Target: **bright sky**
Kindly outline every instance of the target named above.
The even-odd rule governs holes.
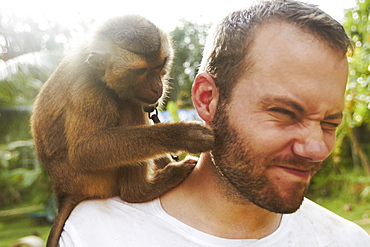
[[[2,9],[13,9],[17,15],[28,15],[34,18],[41,16],[54,20],[58,20],[63,24],[73,26],[74,23],[78,23],[81,18],[94,18],[99,22],[111,17],[131,13],[140,14],[149,19],[165,30],[169,31],[173,30],[179,20],[183,18],[192,21],[196,21],[199,23],[209,23],[217,21],[233,10],[242,8],[249,4],[253,0],[183,0],[181,1],[171,0],[83,0],[11,0],[1,6]],[[355,6],[355,0],[303,0],[317,5],[336,19],[340,21],[343,16],[344,10]]]

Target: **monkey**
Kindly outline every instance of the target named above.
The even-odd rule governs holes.
[[[108,198],[118,196],[126,202],[139,203],[153,200],[181,183],[195,167],[196,159],[188,158],[176,163],[169,154],[178,152],[197,153],[211,150],[214,139],[212,130],[197,122],[182,122],[151,124],[143,107],[162,103],[168,88],[168,77],[174,54],[171,37],[150,21],[138,15],[127,15],[110,19],[101,25],[83,45],[66,55],[44,85],[35,99],[30,122],[37,155],[41,163],[50,176],[53,186],[53,192],[57,201],[58,212],[49,236],[47,246],[53,247],[57,245],[66,220],[75,206],[83,200]]]

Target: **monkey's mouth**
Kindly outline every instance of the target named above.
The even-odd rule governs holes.
[[[155,104],[159,100],[162,95],[162,90],[148,89],[149,90],[144,90],[142,94],[137,97],[140,101],[146,104]]]

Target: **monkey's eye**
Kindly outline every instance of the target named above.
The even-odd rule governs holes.
[[[138,69],[134,69],[132,70],[136,75],[140,76],[144,74],[147,70],[147,68],[142,68]]]

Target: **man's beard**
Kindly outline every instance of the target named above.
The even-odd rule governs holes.
[[[211,124],[215,132],[215,146],[212,152],[213,160],[221,178],[225,195],[231,200],[240,204],[253,203],[260,207],[275,213],[292,213],[299,209],[302,203],[309,184],[307,181],[297,182],[287,190],[282,190],[281,187],[273,183],[266,174],[267,170],[275,165],[287,165],[302,168],[314,166],[312,176],[321,167],[321,163],[309,163],[301,157],[284,157],[277,155],[272,155],[266,152],[253,150],[252,140],[247,140],[247,138],[241,138],[236,129],[231,126],[224,106],[220,106],[217,110],[215,117]]]

